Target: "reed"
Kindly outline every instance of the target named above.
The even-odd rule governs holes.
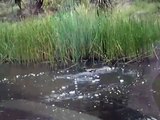
[[[30,62],[51,61],[55,64],[59,62],[65,63],[72,62],[77,62],[84,59],[95,58],[99,58],[108,61],[126,57],[129,59],[139,56],[149,54],[153,51],[152,44],[159,40],[160,36],[160,21],[154,17],[150,17],[146,19],[135,19],[128,16],[124,17],[123,13],[118,14],[100,13],[98,17],[96,9],[92,9],[88,8],[84,5],[80,5],[82,6],[78,6],[73,10],[66,12],[61,11],[55,15],[37,19],[28,19],[20,22],[14,23],[0,23],[0,58],[1,62],[7,61]]]

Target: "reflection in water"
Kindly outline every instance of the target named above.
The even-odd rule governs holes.
[[[47,70],[43,65],[37,69],[30,67],[28,68],[22,67],[1,65],[0,72],[0,102],[0,119],[4,118],[7,115],[11,115],[5,120],[12,120],[12,118],[21,119],[25,119],[29,120],[36,119],[48,120],[52,120],[55,115],[50,116],[49,113],[54,111],[50,109],[44,109],[40,113],[35,107],[43,109],[43,106],[53,107],[57,107],[59,109],[59,119],[63,120],[64,117],[62,113],[65,111],[62,108],[69,110],[69,117],[72,113],[76,114],[76,118],[80,114],[85,117],[87,113],[93,116],[88,116],[83,120],[88,120],[95,116],[98,118],[105,120],[150,120],[154,119],[148,116],[153,116],[158,118],[158,114],[159,112],[155,107],[149,93],[150,89],[148,86],[150,82],[144,77],[144,73],[147,73],[150,66],[146,65],[141,66],[136,69],[135,65],[131,66],[124,66],[112,67],[104,66],[100,68],[89,68],[84,70],[80,72],[73,70],[67,70],[51,71]],[[65,119],[67,120],[74,119],[66,116]],[[29,106],[27,110],[26,103]],[[152,107],[147,106],[149,103]],[[56,120],[58,119],[58,116],[56,116]],[[26,104],[22,104],[24,101]],[[80,120],[80,118],[75,120]],[[19,114],[22,112],[22,115]],[[32,114],[27,113],[31,112]],[[77,111],[77,115],[75,111]],[[18,118],[15,116],[19,116]],[[26,116],[30,116],[29,118]],[[18,110],[11,110],[16,109]]]
[[[47,106],[46,104],[34,102],[26,100],[10,100],[12,101],[7,101],[1,102],[1,106],[7,108],[13,109],[20,110],[33,113],[36,115],[40,115],[45,117],[46,119],[46,117],[51,118],[54,120],[91,120],[89,119],[94,120],[100,120],[99,118],[89,115],[88,115],[84,113],[77,112],[72,110],[61,108],[54,106]]]
[[[152,91],[154,95],[156,101],[160,109],[160,73],[156,78],[154,83],[153,86],[153,91]]]
[[[0,111],[0,119],[3,120],[54,120],[52,118],[48,117],[43,117],[45,116],[31,114],[30,112],[26,112],[19,110],[5,109],[4,109]]]

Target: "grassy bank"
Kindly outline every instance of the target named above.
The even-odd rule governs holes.
[[[76,10],[72,10],[68,12],[62,12],[58,13],[53,16],[49,16],[44,18],[30,19],[15,23],[0,23],[0,62],[9,61],[30,62],[47,61],[51,61],[54,63],[61,62],[65,63],[70,62],[76,62],[83,59],[94,58],[100,58],[107,61],[121,58],[126,57],[130,59],[141,55],[148,54],[153,50],[152,45],[156,40],[160,40],[160,21],[155,17],[147,17],[142,19],[135,17],[126,16],[121,12],[117,14],[117,12],[111,14],[107,13],[100,13],[98,17],[96,9],[87,8],[82,5],[76,7]]]

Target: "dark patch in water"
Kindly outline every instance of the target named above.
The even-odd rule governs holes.
[[[47,117],[49,118],[38,115],[35,115],[31,113],[18,110],[14,110],[10,109],[0,108],[0,120],[52,120],[54,119]]]
[[[160,110],[160,73],[156,78],[154,83],[153,84],[153,94],[157,103],[157,104]]]

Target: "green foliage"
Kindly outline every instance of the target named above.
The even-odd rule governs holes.
[[[86,8],[84,4],[75,8],[75,9],[68,12],[59,12],[54,16],[50,17],[46,17],[42,19],[31,19],[16,23],[0,23],[0,61],[6,60],[11,61],[15,60],[19,61],[31,62],[44,61],[48,60],[55,63],[60,62],[66,63],[71,61],[73,62],[77,62],[80,60],[90,58],[101,58],[104,60],[111,60],[126,57],[130,59],[141,55],[148,54],[152,51],[152,44],[160,38],[160,21],[154,17],[150,17],[146,19],[131,19],[130,17],[124,16],[122,12],[118,14],[100,13],[98,17],[95,9]]]
[[[0,43],[1,41],[0,48],[1,52],[0,53],[1,61],[2,59],[11,60],[16,60],[20,61],[20,60],[28,62],[33,61],[41,61],[43,58],[43,60],[52,59],[53,57],[54,48],[53,45],[52,47],[53,43],[51,43],[54,38],[54,36],[52,37],[53,32],[52,31],[51,23],[49,20],[49,18],[45,18],[45,20],[37,20],[23,21],[25,22],[10,24],[12,23],[6,23],[0,24],[0,27],[3,29],[0,29]]]

